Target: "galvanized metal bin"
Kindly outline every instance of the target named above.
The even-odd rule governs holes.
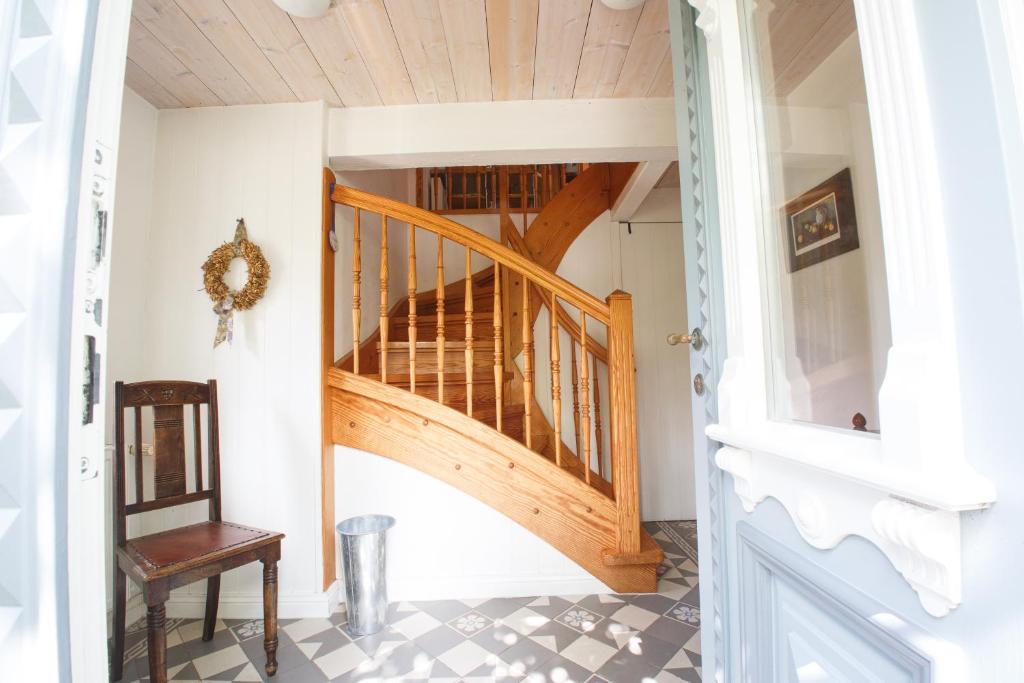
[[[395,518],[384,515],[362,515],[342,521],[336,527],[341,539],[343,567],[348,619],[348,631],[354,635],[369,635],[379,632],[386,624],[388,602],[386,582],[386,533],[395,523]]]

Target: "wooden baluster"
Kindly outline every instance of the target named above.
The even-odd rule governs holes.
[[[471,249],[467,246],[465,250],[465,275],[464,304],[465,328],[465,363],[467,415],[472,417],[473,409],[474,348],[474,310],[472,284],[471,255]]]
[[[534,348],[530,306],[530,295],[531,283],[524,275],[522,290],[523,294],[522,299],[523,303],[521,316],[522,332],[522,344],[524,364],[524,369],[523,373],[524,379],[525,440],[527,448],[532,448],[532,407],[534,392]]]
[[[504,380],[503,357],[503,341],[501,295],[501,272],[499,263],[495,261],[494,268],[494,301],[493,305],[494,371],[496,418],[496,428],[500,433],[503,428],[503,390]]]
[[[555,452],[556,465],[561,466],[561,396],[560,373],[559,338],[556,312],[558,307],[556,294],[552,291],[550,302],[549,312],[550,322],[550,348],[552,383],[552,412],[554,428]]]
[[[407,284],[408,306],[408,346],[410,391],[415,394],[416,388],[416,352],[417,330],[417,300],[416,295],[417,287],[416,264],[416,252],[415,227],[411,222],[409,226],[408,249],[408,271]]]
[[[358,375],[360,371],[361,308],[361,248],[360,225],[360,209],[355,207],[354,221],[352,265],[353,291],[352,298],[353,302],[352,313],[353,363],[354,373]]]
[[[525,166],[521,168],[520,175],[520,185],[521,205],[524,217],[524,226],[528,207],[527,177]]]
[[[443,237],[438,233],[437,238],[436,304],[436,314],[437,318],[436,326],[437,362],[438,402],[444,405],[444,373],[445,351],[445,283],[443,259]]]
[[[570,337],[572,387],[573,411],[575,446],[578,455],[582,458],[580,447],[581,443],[580,410],[579,394],[578,367],[576,355],[576,342]]]
[[[380,371],[382,383],[387,383],[389,328],[388,310],[389,296],[388,290],[389,284],[388,216],[381,213],[382,228],[381,235],[380,264],[380,293],[379,316],[380,344]]]
[[[588,361],[586,315],[581,309],[580,314],[581,344],[581,411],[580,420],[583,437],[582,454],[581,458],[585,468],[585,479],[588,485],[591,481],[591,441],[589,407],[589,370]]]
[[[597,357],[593,356],[594,405],[594,437],[596,444],[597,465],[599,476],[604,477],[603,444],[602,419],[601,414],[598,363]]]

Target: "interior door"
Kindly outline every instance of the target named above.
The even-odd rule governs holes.
[[[683,239],[677,215],[659,212],[656,201],[654,209],[645,214],[643,209],[634,216],[636,222],[618,224],[618,252],[620,256],[621,288],[634,296],[634,336],[638,363],[636,379],[641,513],[643,521],[676,520],[694,520],[696,511],[690,413],[692,408],[688,355],[684,347],[670,345],[665,341],[670,334],[689,329],[686,306],[680,304],[679,295],[684,289]],[[667,207],[678,212],[678,206]]]

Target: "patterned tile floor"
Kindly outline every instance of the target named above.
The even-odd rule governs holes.
[[[354,638],[347,634],[344,608],[329,619],[282,620],[279,631],[279,672],[273,680],[283,683],[341,682],[388,683],[404,681],[464,682],[523,681],[530,683],[667,683],[700,681],[699,608],[695,522],[658,522],[645,525],[666,552],[656,594],[507,598],[394,603],[389,607],[390,625],[379,634]],[[265,681],[262,621],[222,620],[211,642],[201,641],[202,620],[168,620],[169,679],[175,681]],[[124,681],[148,680],[144,619],[128,628]]]

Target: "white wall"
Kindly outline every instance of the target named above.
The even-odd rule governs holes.
[[[114,302],[124,301],[125,310],[114,314],[111,339],[121,351],[134,347],[141,351],[141,359],[127,352],[116,373],[130,379],[219,380],[221,461],[224,519],[286,533],[279,570],[281,617],[327,614],[327,596],[321,592],[320,515],[320,367],[320,176],[324,158],[325,107],[318,103],[169,110],[158,112],[151,219],[146,240],[143,208],[138,223],[130,227],[123,213],[116,245]],[[234,344],[212,349],[216,320],[202,286],[201,265],[216,246],[231,240],[237,218],[245,217],[250,239],[260,245],[272,269],[267,295],[252,310],[236,313]],[[258,563],[225,574],[221,590],[221,614],[225,617],[260,614],[262,574]],[[174,592],[168,610],[171,615],[201,615],[206,584],[198,583]],[[204,518],[205,505],[148,514],[144,529],[180,525]],[[126,237],[133,228],[143,232]]]
[[[608,593],[610,589],[540,538],[487,505],[447,484],[396,461],[342,446],[336,447],[336,473],[335,505],[337,521],[361,514],[389,514],[397,519],[396,527],[389,532],[388,557],[389,600],[413,600]],[[339,577],[341,556],[339,547]]]
[[[125,87],[122,107],[114,214],[115,233],[111,245],[110,294],[106,303],[108,314],[107,409],[106,444],[112,444],[115,412],[113,408],[113,383],[118,380],[129,382],[147,379],[147,354],[143,331],[147,308],[147,276],[150,264],[149,239],[152,215],[153,183],[156,159],[157,109],[131,90]],[[111,585],[113,568],[111,527],[112,515],[112,487],[108,477],[106,488],[106,585]],[[112,473],[111,449],[107,447],[105,472]],[[133,517],[129,524],[129,534],[138,534],[140,528]],[[107,595],[108,608],[112,607],[112,595]]]

